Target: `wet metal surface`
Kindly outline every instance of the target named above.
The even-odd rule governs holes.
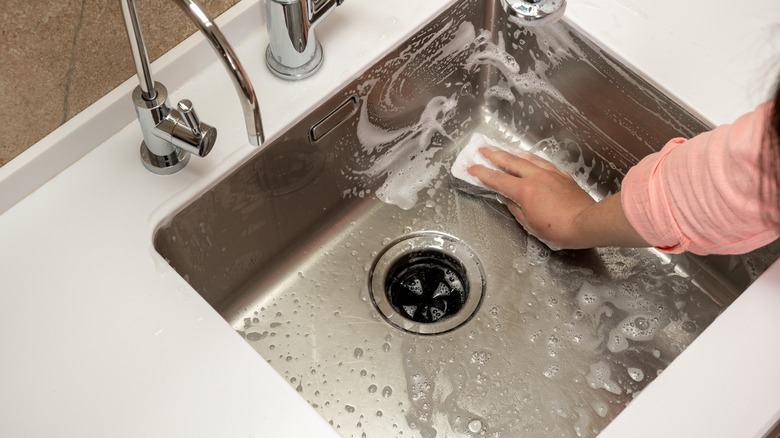
[[[573,174],[597,199],[615,191],[628,168],[675,136],[691,136],[708,128],[564,24],[528,31],[505,22],[496,1],[462,0],[425,27],[225,179],[181,211],[157,232],[154,246],[189,283],[344,436],[403,437],[595,436],[778,256],[774,246],[743,257],[668,256],[652,250],[616,249],[554,252],[525,233],[500,203],[453,190],[447,170],[473,132],[545,156]],[[460,326],[440,334],[420,335],[391,324],[379,311],[369,290],[371,267],[394,242],[430,230],[455,237],[473,252],[484,275],[484,293],[472,317]],[[309,134],[315,125],[328,127],[315,143]],[[338,111],[351,105],[357,98],[358,111]],[[338,124],[327,117],[338,112]]]

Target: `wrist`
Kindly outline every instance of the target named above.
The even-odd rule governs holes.
[[[594,227],[594,217],[597,212],[599,202],[594,202],[582,209],[572,218],[570,227],[572,235],[571,238],[571,249],[581,249],[597,247],[602,245],[601,240],[599,236],[601,233],[598,227]]]
[[[620,193],[618,192],[581,210],[575,217],[572,224],[577,236],[577,243],[579,248],[586,248],[612,246],[623,247],[645,247],[650,246],[633,227],[625,216],[622,206]]]

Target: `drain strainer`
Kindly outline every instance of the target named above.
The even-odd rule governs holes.
[[[485,287],[484,274],[479,260],[469,247],[455,237],[436,232],[422,232],[405,236],[391,243],[376,259],[369,276],[369,288],[374,304],[387,321],[401,329],[418,334],[437,334],[452,330],[469,320],[479,306]]]

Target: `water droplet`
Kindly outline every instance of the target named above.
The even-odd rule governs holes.
[[[481,431],[483,426],[482,422],[478,419],[473,419],[475,420],[471,420],[468,424],[468,428],[470,432],[474,433],[478,433]]]
[[[375,393],[378,389],[377,385],[373,384],[368,387],[368,392],[371,393]]]
[[[391,387],[389,386],[385,386],[382,391],[382,395],[383,397],[388,398],[392,395],[393,391]]]
[[[478,365],[485,365],[489,360],[491,356],[492,355],[488,352],[484,351],[478,351],[473,353],[471,358],[471,362]]]
[[[642,317],[637,317],[634,322],[635,322],[636,326],[639,330],[646,330],[650,328],[650,324],[648,320],[646,318]]]
[[[637,368],[627,368],[627,371],[629,375],[634,381],[639,382],[643,380],[644,378],[644,373],[641,369]]]
[[[246,339],[249,341],[259,341],[267,337],[268,333],[267,331],[262,333],[254,332],[250,332],[246,334]]]
[[[687,321],[683,322],[681,327],[685,332],[692,333],[696,332],[697,328],[697,326],[695,322],[691,321]]]
[[[363,349],[358,347],[359,348],[355,348],[354,353],[354,357],[358,359],[362,357],[364,353]]]

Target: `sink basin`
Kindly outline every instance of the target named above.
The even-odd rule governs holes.
[[[159,227],[154,246],[176,271],[344,436],[485,436],[595,436],[717,317],[779,254],[776,243],[741,257],[670,256],[648,248],[553,251],[526,233],[497,201],[457,191],[448,175],[453,159],[474,133],[547,157],[570,173],[598,199],[616,191],[628,168],[675,136],[692,136],[709,128],[565,23],[530,30],[507,21],[498,1],[461,0],[456,3],[237,168]]]

